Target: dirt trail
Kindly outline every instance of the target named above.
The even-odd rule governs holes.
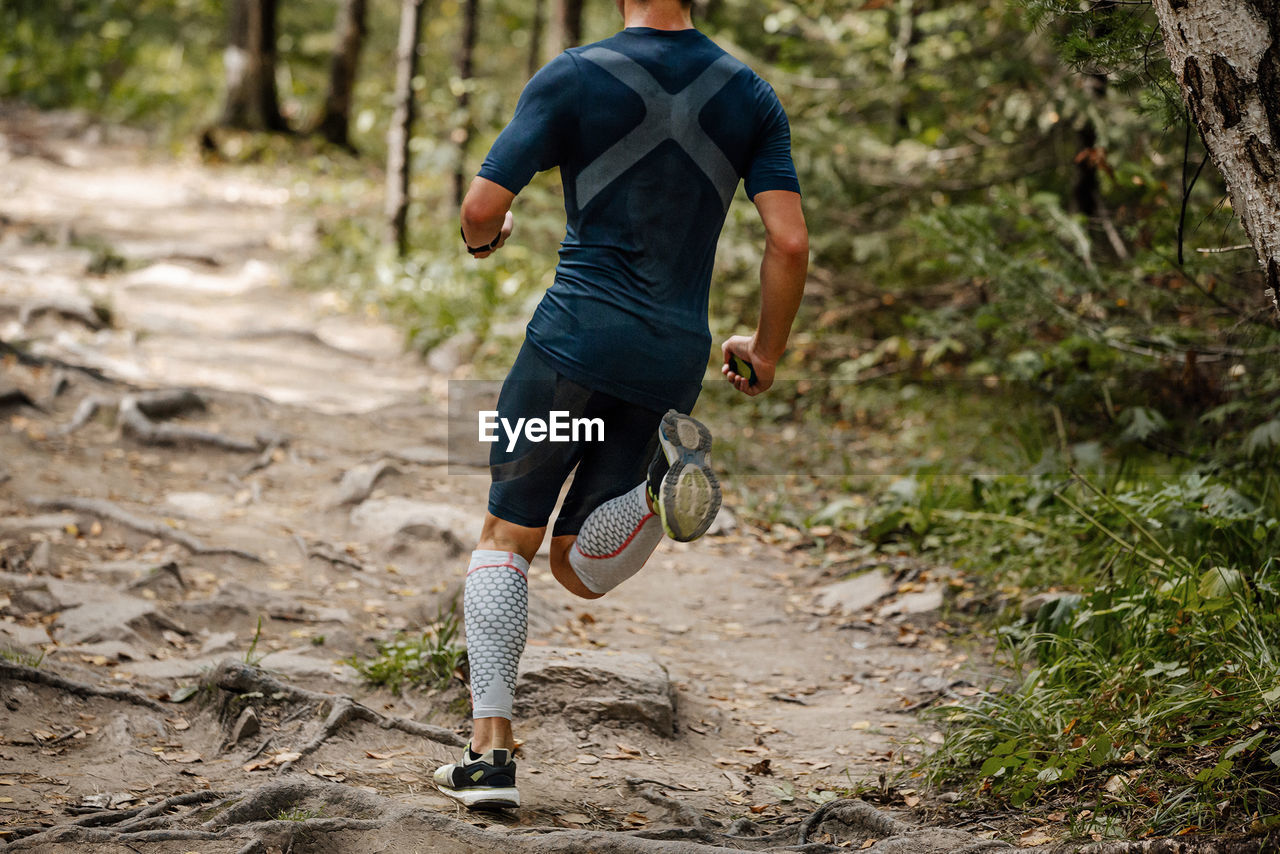
[[[0,838],[15,849],[172,851],[365,850],[709,850],[707,843],[757,848],[796,843],[796,824],[833,792],[878,779],[900,760],[900,741],[931,734],[904,710],[959,690],[964,657],[927,631],[945,579],[910,566],[839,586],[806,560],[735,526],[690,546],[666,544],[640,576],[599,602],[578,601],[556,587],[544,562],[532,569],[528,698],[522,698],[521,810],[502,816],[462,815],[427,783],[434,764],[453,757],[465,726],[460,687],[399,695],[365,688],[343,659],[401,631],[418,632],[456,595],[483,506],[487,478],[447,473],[444,378],[403,353],[395,329],[345,312],[336,296],[290,289],[286,262],[310,250],[312,230],[289,184],[271,184],[251,171],[151,158],[135,141],[70,116],[0,112],[0,338],[43,360],[29,365],[9,354],[0,373],[0,666]],[[859,822],[846,806],[808,841],[851,844],[907,832],[901,825]],[[146,389],[195,389],[205,405],[174,418],[146,414]],[[187,434],[161,445],[165,429],[202,430],[251,447],[236,453]],[[388,464],[369,490],[351,484],[383,461]],[[259,789],[238,808],[219,798]],[[182,703],[183,686],[205,686]]]

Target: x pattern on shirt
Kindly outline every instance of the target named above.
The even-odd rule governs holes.
[[[728,56],[721,56],[683,89],[675,93],[668,93],[648,71],[627,56],[608,48],[590,47],[579,55],[603,69],[641,97],[645,106],[645,116],[641,123],[600,155],[578,174],[576,186],[578,208],[583,208],[603,190],[663,142],[674,139],[708,178],[720,196],[723,206],[727,210],[740,177],[721,149],[705,132],[698,121],[698,113],[741,70],[741,65]]]

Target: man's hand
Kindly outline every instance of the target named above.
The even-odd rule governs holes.
[[[724,362],[721,373],[741,392],[754,397],[770,388],[774,380],[776,365],[756,349],[755,337],[739,336],[730,336],[722,345],[722,355]],[[749,378],[741,375],[733,370],[731,357],[735,355],[751,363],[756,375],[756,382],[751,384]]]

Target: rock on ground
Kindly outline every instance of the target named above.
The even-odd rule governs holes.
[[[529,647],[522,660],[516,695],[516,712],[520,715],[559,715],[575,725],[586,726],[603,722],[637,724],[665,737],[673,735],[675,721],[676,693],[664,666],[648,655],[626,652],[545,647]]]

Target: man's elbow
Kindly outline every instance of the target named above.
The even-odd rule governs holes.
[[[780,255],[793,260],[803,259],[807,260],[809,252],[809,241],[807,229],[796,229],[777,234],[769,234],[768,239],[768,246],[775,252]]]
[[[460,213],[461,224],[466,231],[485,228],[486,224],[490,226],[495,219],[501,219],[506,212],[497,209],[494,205],[488,204],[468,193],[461,206]]]

